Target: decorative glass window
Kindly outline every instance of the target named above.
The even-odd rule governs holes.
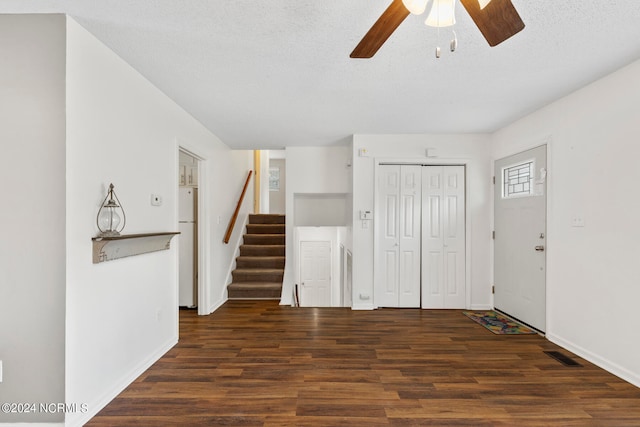
[[[277,167],[270,167],[269,170],[269,190],[272,191],[279,191],[280,189],[280,169]]]
[[[503,169],[503,198],[507,198],[529,196],[533,194],[534,165],[534,161],[532,160],[504,168]]]

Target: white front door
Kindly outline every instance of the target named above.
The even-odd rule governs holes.
[[[377,197],[376,221],[378,244],[374,290],[375,305],[382,307],[420,307],[420,253],[421,165],[381,165],[379,169]]]
[[[309,307],[331,307],[331,241],[301,241],[300,246],[301,261],[300,268],[300,277],[301,281],[300,296],[300,306]]]
[[[494,298],[494,307],[542,331],[546,330],[546,259],[545,252],[546,230],[546,145],[502,159],[495,162],[495,184],[494,201],[495,205],[494,278],[495,293]]]
[[[422,308],[436,309],[434,308],[461,309],[466,308],[465,217],[465,166],[428,166],[423,168],[422,183],[423,204],[422,217]]]

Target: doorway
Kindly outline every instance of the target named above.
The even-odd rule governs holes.
[[[546,206],[547,146],[544,145],[495,161],[494,219],[495,234],[494,247],[494,307],[499,310],[541,331],[546,331]]]
[[[179,281],[178,306],[188,308],[196,308],[198,304],[198,178],[199,160],[181,149],[179,155],[178,223],[180,235],[179,242]]]
[[[466,187],[465,165],[437,165],[380,163],[377,168],[375,245],[374,301],[377,307],[430,308],[466,308],[467,302],[466,275]]]

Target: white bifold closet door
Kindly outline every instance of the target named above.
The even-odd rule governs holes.
[[[378,186],[376,233],[378,237],[378,248],[375,270],[375,304],[380,307],[405,307],[416,308],[420,307],[421,238],[420,234],[421,190],[421,165],[381,165],[379,169]]]
[[[422,223],[422,308],[429,308],[466,309],[465,277],[466,273],[465,252],[465,175],[464,166],[427,166],[422,168],[422,196],[423,200]]]

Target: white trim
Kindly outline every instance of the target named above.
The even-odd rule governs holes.
[[[365,305],[353,305],[351,308],[352,310],[357,311],[369,311],[377,309],[373,304],[369,304]]]
[[[372,225],[374,237],[373,248],[374,261],[373,282],[374,282],[371,309],[379,308],[375,302],[375,289],[376,271],[375,267],[379,262],[378,257],[379,239],[375,222],[379,216],[378,184],[379,172],[379,167],[383,164],[417,165],[426,166],[464,166],[465,180],[465,271],[465,300],[466,309],[471,308],[471,246],[472,234],[470,208],[470,197],[472,185],[470,179],[469,166],[473,160],[466,158],[433,158],[429,157],[409,158],[401,158],[375,157],[374,162],[374,220]],[[354,309],[363,309],[358,307],[354,307]]]
[[[546,338],[550,341],[566,349],[588,361],[613,374],[637,387],[640,387],[640,376],[617,364],[599,356],[598,355],[556,335],[547,333]]]
[[[212,313],[221,307],[228,299],[227,297],[224,297],[209,306],[209,313]]]
[[[19,427],[65,427],[65,423],[33,423],[27,422],[23,423],[19,422],[9,424],[2,422],[4,423],[0,423],[0,425]]]
[[[178,337],[174,336],[157,350],[135,367],[127,374],[122,377],[112,388],[103,393],[104,394],[93,402],[86,402],[88,406],[88,412],[80,415],[78,418],[72,419],[68,413],[64,426],[69,427],[81,427],[97,414],[141,375],[178,343]],[[37,425],[42,427],[42,424]]]
[[[485,311],[492,310],[493,308],[491,304],[475,304],[470,306],[469,310],[476,311]]]

